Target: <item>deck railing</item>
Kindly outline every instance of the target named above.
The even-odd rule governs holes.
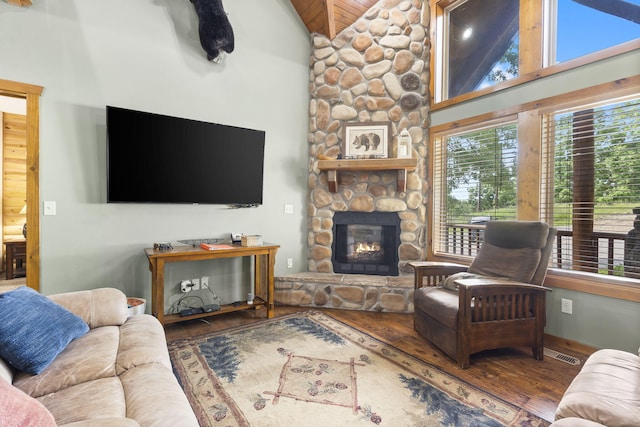
[[[594,269],[603,274],[612,275],[621,273],[615,270],[615,266],[624,264],[624,245],[626,234],[606,232],[592,232],[592,239],[597,248],[597,259],[593,260]],[[450,254],[472,256],[476,255],[483,241],[485,224],[473,224],[451,223],[446,227],[445,244],[445,251]],[[556,237],[556,242],[554,246],[554,257],[552,262],[554,268],[566,269],[570,270],[573,268],[570,255],[563,254],[563,250],[571,251],[573,230],[558,230]]]

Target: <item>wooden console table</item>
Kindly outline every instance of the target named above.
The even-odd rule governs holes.
[[[169,250],[158,250],[151,248],[144,249],[149,262],[149,266],[152,276],[152,299],[151,304],[152,314],[158,318],[163,325],[242,310],[255,309],[262,306],[266,306],[267,318],[272,318],[274,314],[274,278],[275,258],[279,245],[265,243],[260,246],[242,246],[238,244],[230,245],[232,248],[205,250],[198,247],[187,246],[174,248]],[[172,262],[195,261],[225,258],[254,256],[254,287],[255,299],[251,305],[244,301],[237,305],[230,304],[222,305],[220,311],[183,316],[179,314],[164,314],[165,264]]]
[[[21,240],[17,241],[5,241],[6,251],[6,279],[10,280],[18,276],[25,276],[26,258],[26,240]],[[14,267],[14,261],[15,263],[15,270]]]

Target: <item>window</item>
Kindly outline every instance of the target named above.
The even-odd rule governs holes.
[[[640,39],[640,0],[431,0],[432,44],[431,56],[432,60],[431,102],[438,108],[519,84],[620,53],[638,48]],[[584,58],[579,61],[571,61],[578,58]]]
[[[546,46],[548,51],[546,65],[551,65],[564,62],[626,42],[640,38],[640,0],[548,0],[547,7],[549,11],[546,28],[547,36]]]
[[[428,260],[467,262],[474,256],[482,241],[483,222],[490,218],[544,220],[559,229],[546,283],[551,286],[640,302],[640,173],[640,75],[513,106],[498,113],[489,113],[432,127],[430,139],[432,146],[430,178],[433,183],[430,198],[433,214],[429,228]],[[492,185],[479,178],[493,170]],[[493,161],[486,155],[493,145]],[[478,203],[480,194],[492,194]],[[485,193],[477,188],[494,189]]]
[[[439,254],[474,256],[479,247],[484,223],[491,219],[515,219],[517,200],[517,161],[518,141],[516,124],[513,119],[483,128],[472,128],[460,133],[443,134],[436,137],[434,155],[434,188],[439,189],[438,195],[434,194],[434,249]]]
[[[446,43],[439,43],[439,57],[442,62],[442,99],[453,98],[518,76],[519,0],[462,0],[453,3],[444,9],[436,24]]]
[[[634,227],[635,217],[634,208],[640,207],[640,174],[634,172],[640,170],[640,99],[637,95],[629,99],[613,100],[595,104],[584,104],[567,109],[552,111],[543,115],[543,150],[546,154],[542,163],[547,165],[543,196],[549,201],[541,203],[541,217],[558,228],[559,242],[553,266],[566,270],[640,278],[640,223],[636,231]],[[624,243],[628,235],[632,238]]]

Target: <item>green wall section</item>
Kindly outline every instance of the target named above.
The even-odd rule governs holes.
[[[27,9],[0,2],[0,36],[9,42],[0,44],[0,78],[44,86],[40,107],[40,200],[57,202],[57,216],[41,216],[41,291],[47,294],[108,286],[118,287],[130,295],[150,299],[150,272],[142,249],[156,242],[192,238],[226,237],[232,232],[264,235],[264,240],[281,245],[276,264],[277,274],[306,270],[306,228],[308,93],[309,35],[289,0],[227,0],[224,5],[235,33],[235,50],[220,64],[208,62],[199,42],[197,17],[190,1],[71,0],[67,1],[39,0]],[[106,204],[106,104],[266,131],[264,186],[264,205],[254,209],[228,209],[224,206]],[[225,284],[224,273],[217,281],[215,268],[207,272],[216,283]],[[294,214],[284,214],[284,204],[293,204]],[[164,174],[180,174],[179,170],[160,170]],[[295,261],[292,269],[286,267],[287,257]],[[242,158],[237,159],[237,168],[243,168]],[[177,272],[176,282],[186,273]]]
[[[562,289],[554,289],[547,297],[547,325],[545,332],[551,335],[568,339],[598,348],[615,348],[632,352],[637,354],[640,346],[640,304],[633,302]],[[572,314],[561,313],[561,302],[562,298],[572,300]]]

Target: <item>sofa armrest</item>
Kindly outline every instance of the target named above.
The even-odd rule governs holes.
[[[121,326],[127,319],[128,315],[126,295],[120,290],[113,288],[100,288],[98,289],[72,292],[50,295],[49,298],[67,309],[81,318],[88,324],[91,329],[104,326]]]
[[[132,419],[120,417],[121,418],[106,418],[92,419],[80,421],[62,425],[61,427],[140,427],[139,423]]]

